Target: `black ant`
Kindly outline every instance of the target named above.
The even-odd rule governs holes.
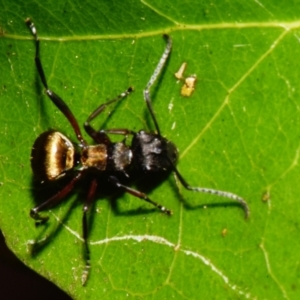
[[[72,176],[70,182],[53,196],[41,204],[31,209],[30,216],[39,223],[46,222],[49,217],[40,215],[41,212],[55,205],[64,199],[73,189],[76,183],[89,174],[91,180],[88,193],[83,205],[83,217],[82,221],[85,252],[85,267],[82,277],[82,284],[86,283],[90,267],[90,254],[87,240],[88,236],[87,214],[94,200],[98,184],[99,177],[104,175],[108,182],[116,188],[124,191],[151,204],[167,215],[172,215],[171,210],[153,201],[145,194],[122,183],[122,178],[126,177],[131,180],[130,172],[139,172],[154,177],[159,174],[173,171],[180,182],[187,190],[208,193],[229,198],[239,203],[244,208],[246,219],[249,215],[249,208],[245,200],[238,196],[229,192],[199,187],[191,187],[180,174],[175,165],[178,158],[178,152],[175,145],[161,135],[160,129],[151,104],[150,89],[163,69],[171,51],[172,45],[172,39],[167,35],[163,35],[167,43],[164,51],[144,91],[144,99],[146,103],[157,133],[142,131],[136,132],[126,129],[104,129],[97,131],[89,123],[100,114],[109,105],[123,99],[133,91],[131,87],[117,97],[101,105],[89,116],[84,124],[85,131],[94,141],[96,145],[88,145],[82,135],[78,122],[67,105],[59,96],[49,89],[40,58],[39,49],[40,43],[35,26],[28,17],[26,23],[35,39],[36,48],[35,59],[37,70],[48,97],[65,116],[68,120],[74,131],[79,142],[79,151],[67,137],[58,131],[49,130],[41,134],[34,143],[31,155],[31,166],[35,177],[40,181],[54,181],[68,175]],[[121,142],[111,142],[108,134],[124,135],[125,140]],[[127,135],[132,135],[132,141],[130,146],[125,144]]]

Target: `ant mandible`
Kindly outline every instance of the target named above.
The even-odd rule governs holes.
[[[147,132],[143,130],[136,132],[126,129],[104,129],[97,131],[91,126],[90,122],[105,110],[107,106],[123,99],[133,91],[131,87],[117,97],[101,105],[89,116],[84,124],[85,131],[94,141],[96,145],[89,145],[83,137],[77,120],[65,102],[49,88],[40,58],[39,48],[40,42],[35,26],[28,17],[26,23],[35,39],[36,50],[35,55],[35,62],[37,70],[47,95],[57,108],[65,115],[73,129],[79,142],[79,149],[76,149],[74,143],[59,131],[49,130],[43,133],[35,140],[31,154],[31,165],[34,176],[40,181],[54,181],[65,176],[71,176],[70,181],[57,193],[41,204],[31,209],[30,215],[38,223],[46,222],[50,218],[39,213],[59,203],[72,191],[76,183],[88,174],[92,177],[88,193],[83,205],[83,215],[82,222],[85,253],[85,268],[82,275],[82,284],[85,285],[89,274],[90,264],[90,253],[88,243],[88,229],[87,214],[94,200],[100,175],[105,175],[108,182],[116,188],[124,191],[151,204],[167,215],[171,215],[172,211],[149,198],[145,193],[134,189],[122,183],[121,178],[126,177],[130,179],[130,170],[153,176],[163,173],[174,172],[184,188],[191,191],[207,193],[229,198],[239,203],[243,208],[247,219],[250,212],[246,201],[233,193],[200,187],[191,187],[178,171],[175,165],[178,158],[177,148],[174,144],[162,136],[151,102],[150,89],[163,69],[171,51],[172,45],[172,40],[170,36],[164,35],[167,43],[164,51],[143,93],[145,101],[155,127],[156,133]],[[107,134],[125,135],[125,140],[128,135],[132,136],[131,146],[126,145],[125,141],[119,142],[112,142]]]

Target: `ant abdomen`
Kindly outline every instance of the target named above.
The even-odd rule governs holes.
[[[55,180],[63,174],[69,170],[73,169],[75,165],[75,151],[73,143],[64,135],[57,131],[52,130],[48,130],[40,135],[35,141],[32,149],[31,156],[31,166],[35,177],[42,182]]]

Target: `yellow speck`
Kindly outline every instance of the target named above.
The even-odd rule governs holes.
[[[195,90],[196,76],[197,75],[191,75],[185,79],[185,82],[181,89],[181,95],[186,97],[190,97],[194,91]]]
[[[225,228],[221,231],[223,232],[221,233],[224,238],[226,236],[228,232],[227,228]]]
[[[174,74],[176,78],[180,80],[183,79],[184,79],[183,74],[186,68],[187,64],[186,62],[183,62],[181,66],[178,71]]]

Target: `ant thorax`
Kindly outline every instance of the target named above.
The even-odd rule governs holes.
[[[133,154],[131,149],[122,142],[118,142],[120,143],[115,143],[108,146],[108,148],[110,153],[108,160],[108,168],[109,170],[120,171],[124,171],[131,165],[132,161]]]

